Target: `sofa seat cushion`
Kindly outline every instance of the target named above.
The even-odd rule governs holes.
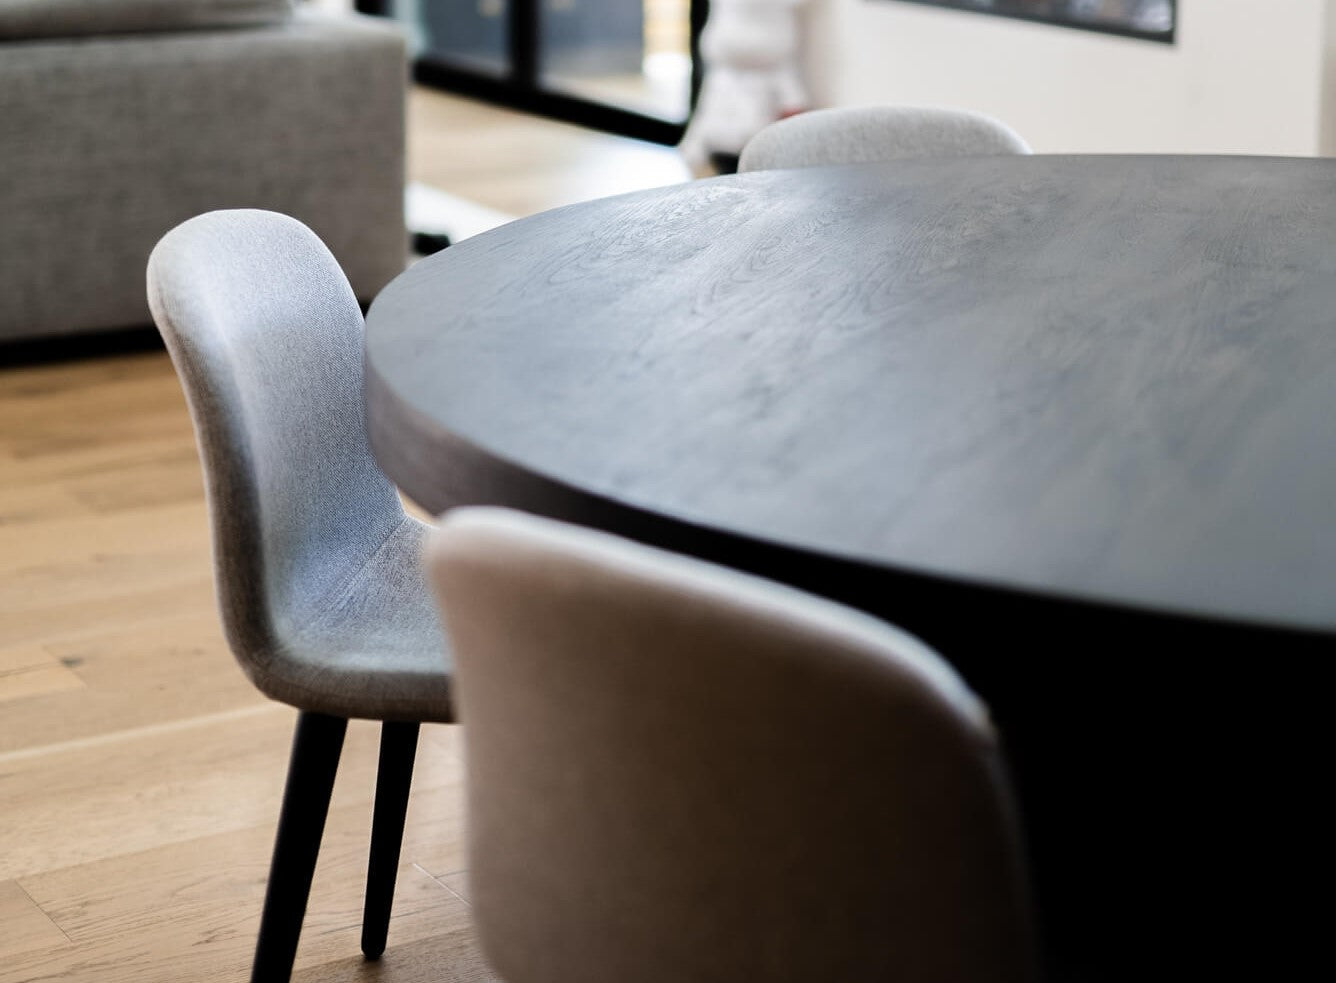
[[[154,31],[177,31],[251,26],[281,22],[291,17],[293,0],[0,0],[0,39],[8,40],[109,34]]]

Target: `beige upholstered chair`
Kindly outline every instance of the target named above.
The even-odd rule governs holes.
[[[398,495],[371,457],[363,422],[362,371],[363,320],[357,301],[337,262],[317,237],[297,220],[270,212],[240,210],[209,213],[187,221],[164,236],[148,260],[148,300],[186,392],[204,468],[213,534],[216,585],[226,639],[245,672],[264,694],[300,709],[252,976],[255,981],[286,980],[290,975],[348,717],[384,720],[362,940],[363,951],[374,959],[384,949],[419,723],[452,719],[450,661],[419,558],[427,526],[405,514]]]
[[[909,158],[1019,154],[1030,154],[1030,148],[1013,130],[994,118],[962,110],[900,106],[877,106],[814,110],[773,123],[755,135],[740,154],[739,171],[878,162]]]
[[[485,952],[507,983],[795,983],[905,980],[917,983],[1011,983],[1034,978],[1026,884],[1003,766],[985,708],[943,661],[915,639],[864,615],[755,578],[569,526],[500,509],[452,511],[430,547],[429,560],[458,664],[458,697],[467,740],[473,902]]]

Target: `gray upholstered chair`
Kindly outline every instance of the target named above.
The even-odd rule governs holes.
[[[909,158],[1017,154],[1031,153],[1025,141],[999,120],[978,113],[951,109],[899,106],[876,106],[813,110],[770,124],[749,141],[740,155],[739,171],[878,162]]]
[[[467,734],[472,898],[484,951],[508,983],[701,983],[913,980],[917,983],[1012,983],[1033,978],[1033,944],[1026,882],[1003,765],[986,709],[944,662],[914,638],[866,616],[775,584],[593,532],[499,509],[466,508],[452,511],[435,536],[429,558],[458,666],[459,712]]]
[[[354,294],[334,258],[310,229],[293,219],[267,211],[241,210],[208,213],[175,227],[155,247],[148,265],[148,302],[185,389],[201,452],[212,525],[217,590],[226,637],[242,667],[262,693],[300,709],[253,971],[253,980],[286,979],[290,974],[348,717],[383,720],[383,729],[362,946],[374,959],[384,948],[419,722],[452,719],[450,665],[433,600],[422,578],[420,554],[427,526],[406,515],[394,487],[378,469],[367,446],[361,396],[363,319]]]

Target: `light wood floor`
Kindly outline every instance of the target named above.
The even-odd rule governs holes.
[[[193,438],[180,391],[165,354],[146,353],[0,370],[0,983],[43,980],[137,983],[244,980],[248,974],[295,712],[260,698],[236,667],[221,637],[213,605],[204,502]],[[468,981],[491,979],[473,942],[462,848],[462,779],[457,728],[424,727],[387,951],[379,965],[362,962],[357,945],[374,776],[376,729],[356,721],[350,729],[298,957],[297,980]],[[513,214],[686,177],[673,152],[419,91],[411,102],[411,177]]]
[[[410,178],[512,215],[521,216],[565,204],[688,180],[690,173],[676,150],[553,122],[420,88],[410,96],[408,112],[408,168]]]

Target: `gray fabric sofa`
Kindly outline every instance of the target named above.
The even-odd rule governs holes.
[[[403,217],[406,56],[403,36],[386,21],[292,9],[289,0],[0,0],[0,342],[150,325],[143,278],[148,255],[162,234],[191,216],[218,208],[255,207],[291,214],[313,228],[340,261],[360,300],[369,300],[406,262],[406,236]]]

